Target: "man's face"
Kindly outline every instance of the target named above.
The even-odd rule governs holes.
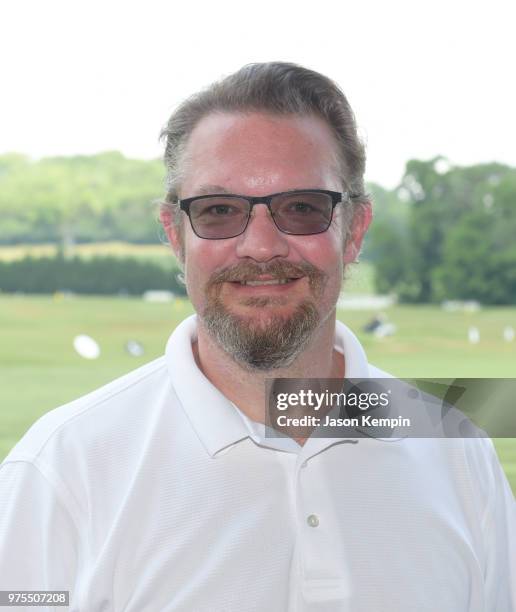
[[[287,235],[276,228],[265,204],[256,204],[244,234],[229,239],[209,240],[197,237],[183,212],[183,244],[172,226],[167,230],[172,244],[184,253],[184,266],[188,294],[202,322],[219,344],[236,360],[261,369],[270,369],[290,363],[309,341],[315,330],[333,314],[341,286],[344,264],[356,255],[352,248],[344,251],[341,204],[337,204],[332,223],[325,233],[305,236]],[[180,193],[181,198],[224,192],[241,195],[258,196],[293,190],[310,189],[343,190],[336,169],[336,142],[325,121],[313,116],[275,116],[261,113],[241,114],[214,113],[202,119],[191,134],[185,154],[185,174]]]

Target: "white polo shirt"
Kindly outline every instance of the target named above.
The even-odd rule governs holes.
[[[166,355],[80,399],[48,413],[32,427],[0,467],[0,590],[69,589],[72,612],[481,612],[508,612],[515,609],[516,505],[489,440],[406,439],[402,441],[309,439],[303,447],[271,448],[269,442],[252,435],[240,413],[198,370],[190,347],[196,332],[195,315],[179,325],[167,343]],[[357,339],[341,322],[336,325],[335,347],[345,354],[348,378],[382,375],[369,365]]]

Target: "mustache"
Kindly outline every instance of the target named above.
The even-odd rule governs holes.
[[[325,282],[327,278],[327,274],[308,262],[293,263],[285,260],[275,260],[273,261],[261,264],[254,262],[243,262],[216,272],[212,275],[208,284],[211,287],[227,282],[239,282],[253,280],[262,275],[266,275],[271,277],[276,280],[284,280],[294,278],[308,277],[311,287],[319,286]]]

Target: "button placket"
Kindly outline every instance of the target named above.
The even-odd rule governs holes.
[[[303,590],[309,590],[314,601],[328,598],[340,602],[348,591],[347,562],[345,552],[342,548],[343,544],[338,511],[330,474],[325,471],[332,468],[322,455],[305,460],[305,469],[300,462],[297,472],[298,521],[302,526],[299,533],[299,545],[298,549],[301,559]]]

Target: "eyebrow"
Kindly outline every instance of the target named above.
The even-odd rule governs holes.
[[[205,184],[200,186],[196,191],[197,191],[199,195],[222,194],[232,193],[220,185]]]

